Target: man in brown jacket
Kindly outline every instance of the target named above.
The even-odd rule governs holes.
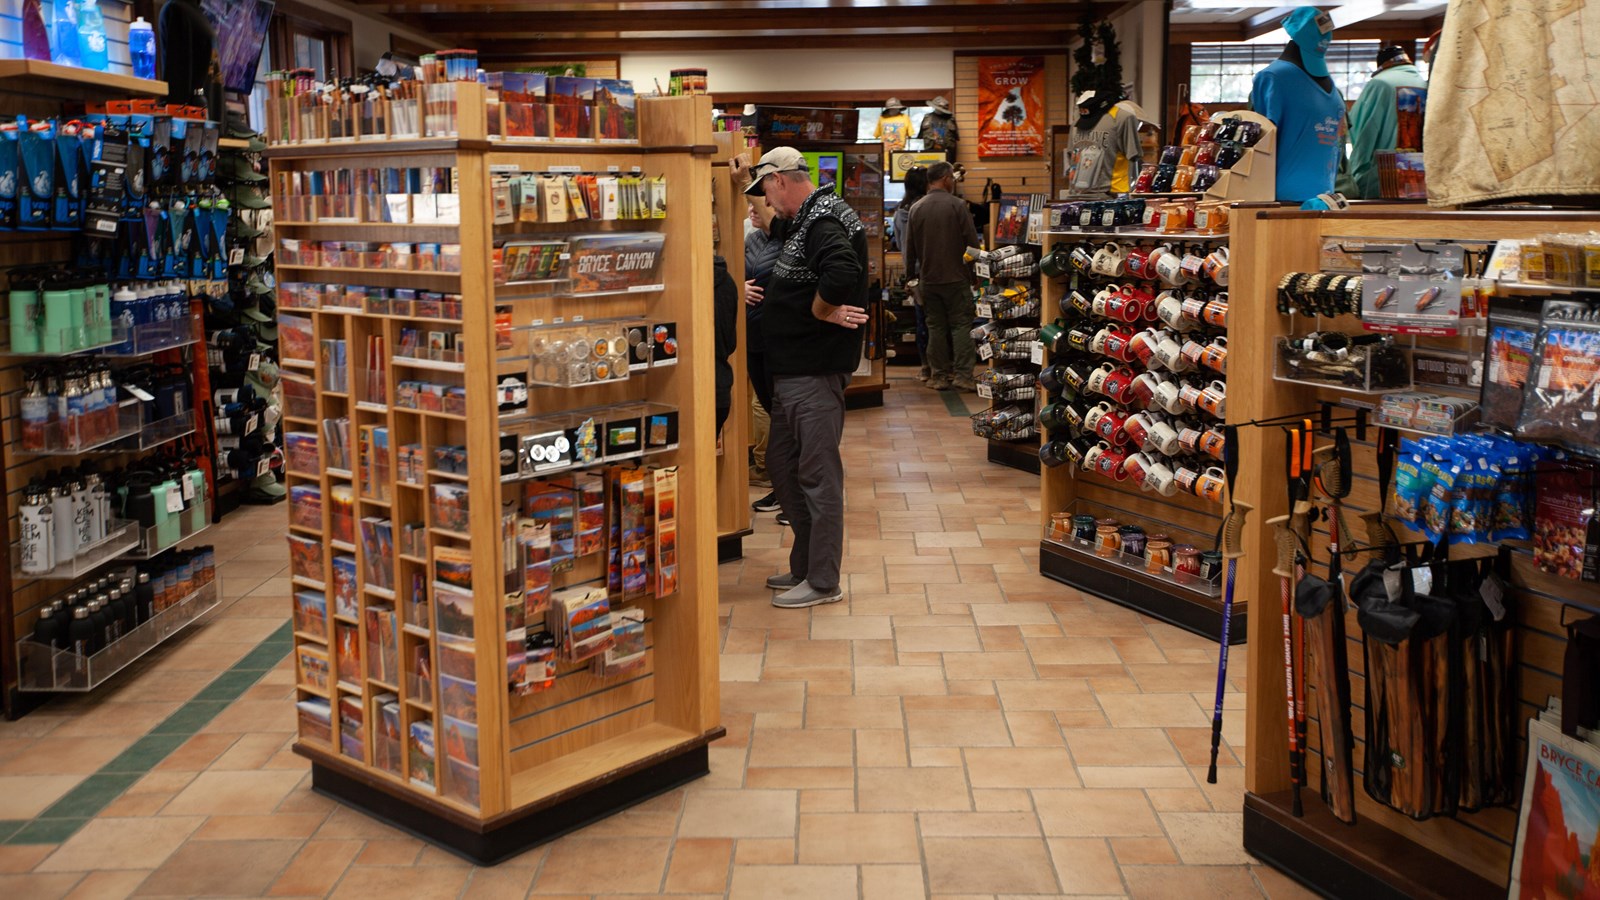
[[[928,194],[911,209],[910,238],[905,249],[907,270],[920,272],[920,288],[928,329],[929,388],[975,392],[974,368],[977,359],[970,331],[974,315],[974,302],[964,256],[966,248],[980,246],[981,241],[966,202],[953,194],[955,179],[952,165],[942,161],[933,163],[928,170]]]

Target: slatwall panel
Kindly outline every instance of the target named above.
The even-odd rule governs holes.
[[[128,23],[135,18],[130,4],[119,0],[101,0],[99,5],[104,19],[108,40],[108,52],[112,74],[132,75],[127,39]],[[20,12],[23,0],[0,0],[0,58],[23,58]],[[42,16],[48,34],[54,7],[51,0],[42,0]]]
[[[1044,128],[1045,140],[1044,155],[1011,159],[979,159],[977,154],[978,132],[978,56],[957,54],[954,58],[954,92],[952,98],[961,140],[956,159],[967,167],[965,193],[973,200],[987,179],[994,179],[1007,193],[1050,193],[1050,128],[1067,124],[1067,57],[1063,54],[1046,56],[1045,95],[1048,114]]]

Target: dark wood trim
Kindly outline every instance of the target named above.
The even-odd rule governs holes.
[[[1003,48],[1006,55],[1024,55],[1067,56],[1070,60],[1068,42],[1077,43],[1076,30],[1058,33],[1063,37],[1062,43],[1051,46],[1037,46],[1039,35],[1035,35],[1025,44]],[[953,52],[955,57],[967,57],[995,55],[996,50],[966,50],[958,49]]]
[[[548,153],[555,152],[575,154],[639,153],[643,155],[686,152],[698,156],[714,156],[717,151],[715,144],[641,147],[629,144],[591,144],[533,143],[436,138],[365,143],[361,142],[317,144],[290,144],[269,147],[263,154],[266,158],[291,159],[359,157],[382,153],[447,153],[457,151],[471,151],[505,153]]]
[[[416,41],[390,31],[389,40],[390,52],[403,55],[413,59],[420,59],[420,56],[441,48],[437,46],[433,46]]]
[[[274,14],[307,21],[347,35],[353,35],[353,21],[349,18],[331,13],[325,8],[296,0],[275,0]]]
[[[919,105],[936,96],[943,95],[948,96],[954,89],[953,85],[941,88],[918,88],[824,91],[720,92],[714,94],[714,105],[718,107],[739,106],[746,104],[810,107],[825,107],[842,106],[848,108],[879,105],[892,96],[911,106]]]
[[[1037,450],[1037,444],[1009,441],[987,440],[986,458],[988,462],[1005,466],[1039,476],[1041,464]]]
[[[1337,820],[1317,796],[1316,788],[1302,789],[1304,817],[1293,817],[1290,791],[1261,795],[1247,793],[1244,801],[1243,849],[1304,886],[1327,897],[1366,900],[1470,900],[1505,897],[1505,890],[1396,832],[1361,818],[1352,826]]]
[[[1070,1],[1019,5],[953,4],[895,7],[832,7],[825,9],[769,8],[734,17],[723,11],[632,9],[537,10],[510,8],[494,11],[492,15],[447,8],[391,10],[390,17],[434,34],[485,34],[534,37],[547,34],[633,32],[700,32],[712,28],[747,28],[759,33],[824,28],[854,31],[915,27],[927,31],[983,29],[1015,31],[1037,28],[1060,28],[1062,23],[1078,21],[1087,5]],[[792,40],[803,43],[809,39],[791,36]]]
[[[1040,574],[1212,640],[1219,640],[1222,622],[1223,599],[1206,597],[1178,588],[1134,570],[1103,563],[1048,541],[1040,541]],[[1245,643],[1247,608],[1236,603],[1229,621],[1229,646]]]
[[[356,75],[353,52],[353,27],[352,20],[329,13],[320,8],[308,5],[297,0],[277,0],[269,31],[273,64],[282,69],[292,68],[294,57],[293,36],[297,31],[320,32],[332,39],[328,51],[332,57],[332,72],[328,72],[328,77]]]
[[[987,31],[967,29],[959,32],[912,34],[897,32],[867,32],[798,36],[760,33],[723,37],[654,37],[644,38],[596,37],[564,38],[559,41],[563,57],[588,56],[601,53],[668,52],[693,53],[709,50],[836,49],[880,50],[887,46],[933,49],[963,49],[990,48],[991,53],[1020,54],[1030,53],[1061,54],[1072,33],[1064,30],[1046,31],[1040,29]],[[463,39],[471,39],[478,49],[481,61],[498,65],[510,65],[552,55],[538,50],[538,42],[523,39],[504,41],[482,39],[483,35],[459,35]],[[1056,43],[1041,49],[1015,49],[1037,48],[1041,41]]]
[[[1354,23],[1338,30],[1336,36],[1338,40],[1376,40],[1393,39],[1397,40],[1424,39],[1433,32],[1424,20],[1388,21],[1378,19]],[[1198,25],[1171,25],[1167,43],[1238,42],[1274,30],[1277,23],[1254,32],[1244,27],[1244,23],[1211,23]]]

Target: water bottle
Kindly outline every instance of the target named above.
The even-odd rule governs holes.
[[[9,298],[11,351],[15,353],[38,353],[41,349],[41,305],[38,279],[13,278]]]
[[[36,480],[30,482],[19,507],[21,572],[25,575],[39,575],[48,572],[55,567],[53,516],[53,507],[49,496]]]
[[[156,79],[155,48],[155,39],[152,25],[139,16],[135,21],[129,25],[128,38],[132,68],[135,77],[145,79]]]
[[[77,554],[76,535],[74,524],[76,517],[70,490],[60,485],[51,485],[48,494],[52,508],[52,538],[54,545],[54,559],[58,566],[75,560]]]
[[[106,35],[104,19],[98,5],[99,0],[78,0],[78,18],[79,54],[83,68],[99,71],[107,71],[109,66]]]
[[[52,62],[63,65],[78,66],[82,63],[79,51],[79,30],[76,0],[53,0],[53,7],[51,37],[52,45]]]

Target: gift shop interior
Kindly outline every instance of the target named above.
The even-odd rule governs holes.
[[[1579,114],[1600,30],[1581,8],[1377,0],[1319,6],[1182,0],[536,2],[532,0],[8,0],[0,37],[0,538],[0,897],[269,896],[1185,897],[1585,897],[1600,891],[1600,514],[1600,124]]]

